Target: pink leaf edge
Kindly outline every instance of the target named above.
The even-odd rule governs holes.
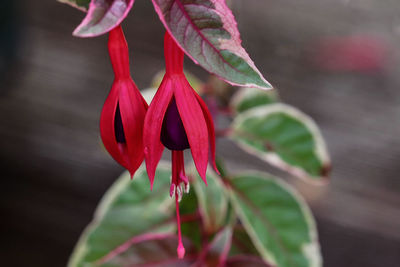
[[[222,50],[227,50],[245,61],[258,75],[261,80],[265,85],[261,86],[254,83],[238,83],[213,71],[205,66],[201,65],[203,68],[219,77],[222,80],[235,86],[242,86],[251,87],[268,90],[273,88],[271,84],[266,80],[257,68],[241,44],[240,34],[237,27],[237,23],[232,12],[226,4],[225,0],[207,0],[213,4],[215,8],[213,11],[218,14],[222,22],[223,26],[222,28],[230,34],[231,38],[227,39],[221,38],[219,40],[219,47],[216,47],[198,27],[194,24],[186,10],[181,0],[152,0],[155,10],[164,26],[178,45],[194,63],[199,64],[198,60],[193,55],[189,53],[187,48],[179,42],[166,19],[160,6],[160,2],[171,2],[171,8],[174,3],[176,4],[184,15],[183,16],[197,33],[200,38],[216,52],[224,63],[234,69],[236,68],[224,59],[221,53]],[[206,5],[197,4],[201,7]],[[196,2],[196,0],[192,0],[192,2]],[[241,72],[237,68],[236,71]]]
[[[73,35],[77,37],[94,37],[99,36],[106,33],[111,30],[122,22],[128,14],[132,7],[135,0],[115,0],[110,4],[105,0],[91,0],[86,17],[83,20],[79,26],[74,30]]]

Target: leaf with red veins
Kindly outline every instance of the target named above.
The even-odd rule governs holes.
[[[188,255],[184,259],[180,259],[177,257],[175,248],[177,241],[177,236],[167,233],[152,233],[150,232],[135,236],[106,255],[106,256],[95,262],[94,266],[174,266],[189,267],[194,265],[197,254],[196,251],[190,240],[186,239],[183,240],[188,251]]]
[[[153,186],[154,178],[157,165],[161,158],[165,146],[161,142],[160,137],[161,131],[164,115],[172,98],[173,94],[172,84],[170,79],[164,79],[161,84],[160,87],[155,95],[149,108],[146,114],[143,131],[143,138],[146,167],[151,186],[151,189]]]
[[[234,85],[238,85],[266,89],[271,89],[272,87],[259,71],[241,44],[240,34],[237,28],[237,24],[231,11],[227,6],[224,0],[152,0],[154,7],[166,29],[169,31],[178,44],[193,61],[198,64],[211,73]]]
[[[73,35],[79,37],[93,37],[101,35],[109,31],[121,23],[127,15],[132,7],[135,0],[91,0],[86,17],[84,19],[78,27],[74,30]]]

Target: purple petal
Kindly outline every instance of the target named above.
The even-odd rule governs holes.
[[[164,145],[166,147],[171,150],[182,150],[190,148],[190,147],[186,133],[176,105],[175,99],[173,98],[169,105],[164,117],[161,134],[161,141]]]

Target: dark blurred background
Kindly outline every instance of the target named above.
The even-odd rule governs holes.
[[[400,266],[400,92],[400,4],[398,0],[279,0],[232,0],[232,5],[238,21],[244,45],[259,68],[271,83],[277,87],[283,101],[296,106],[313,117],[321,128],[328,145],[333,163],[331,183],[324,187],[309,186],[293,178],[289,178],[308,200],[316,217],[325,267],[363,267]],[[91,219],[95,207],[102,195],[122,170],[102,149],[98,131],[98,124],[101,108],[110,88],[113,78],[106,48],[106,37],[87,39],[73,38],[71,33],[83,18],[84,13],[52,0],[42,1],[3,1],[0,7],[0,113],[1,227],[1,266],[64,266],[81,232]],[[153,75],[163,67],[162,47],[163,29],[149,0],[137,0],[124,26],[133,57],[132,76],[140,88],[147,88]],[[228,160],[230,166],[268,170],[267,165],[238,151],[231,143],[223,141],[217,152]],[[186,67],[205,80],[208,74],[188,61]]]

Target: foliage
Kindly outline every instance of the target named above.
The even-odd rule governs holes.
[[[312,119],[297,109],[288,105],[279,103],[271,103],[264,105],[258,106],[260,98],[254,100],[257,104],[255,108],[250,109],[237,116],[233,123],[233,127],[231,138],[241,146],[246,151],[294,175],[312,182],[320,183],[325,181],[330,167],[330,162],[325,144],[320,132]],[[243,107],[251,102],[246,99],[247,104],[238,104]]]
[[[263,89],[270,89],[273,87],[265,79],[242,46],[239,32],[233,15],[224,0],[192,0],[188,1],[176,0],[152,0],[155,9],[161,21],[180,46],[193,61],[211,73],[232,84],[255,87]],[[88,6],[88,0],[58,0],[88,12],[82,22],[75,30],[73,34],[79,37],[94,37],[106,33],[121,23],[128,14],[134,3],[134,0],[92,0]]]
[[[148,265],[155,266],[245,266],[314,267],[322,266],[322,262],[314,219],[307,205],[294,188],[268,173],[249,171],[237,174],[229,172],[220,160],[219,165],[221,176],[209,170],[207,174],[208,187],[201,182],[194,168],[187,171],[192,189],[189,194],[184,195],[180,207],[186,255],[183,260],[178,260],[175,249],[177,241],[173,202],[168,195],[171,169],[164,163],[158,166],[153,190],[149,191],[148,176],[143,166],[139,168],[130,182],[128,173],[123,174],[107,192],[101,201],[92,221],[81,236],[69,261],[68,267],[101,266],[111,267]],[[234,92],[234,87],[219,84],[214,82],[204,83],[188,73],[188,80],[199,94],[203,94],[215,120],[224,114],[231,123],[229,129],[217,129],[221,136],[229,138],[245,151],[288,173],[301,178],[308,182],[321,184],[327,181],[330,168],[330,161],[324,140],[315,122],[308,116],[299,110],[281,102],[276,91],[265,79],[242,46],[237,24],[231,11],[223,0],[152,0],[155,10],[164,26],[181,49],[196,63],[212,74],[235,86],[241,86],[229,101],[229,107],[222,105]],[[79,37],[94,37],[108,32],[120,24],[126,17],[134,4],[134,0],[58,0],[88,13],[73,34]],[[142,92],[149,104],[163,76],[162,72],[153,79],[152,87]]]
[[[266,173],[257,173],[251,172],[222,178],[210,171],[206,174],[210,188],[193,190],[191,194],[185,196],[181,202],[182,224],[187,255],[183,261],[179,261],[179,267],[195,263],[205,266],[216,266],[220,264],[238,264],[244,260],[254,262],[254,266],[321,266],[321,261],[314,220],[305,203],[297,193],[285,183]],[[142,166],[130,182],[128,173],[123,174],[108,191],[100,203],[93,220],[81,237],[67,266],[129,266],[143,264],[152,264],[152,266],[176,266],[178,261],[175,250],[176,240],[172,201],[166,193],[169,181],[170,170],[166,164],[161,164],[156,174],[157,178],[153,191],[149,191],[147,175]],[[197,188],[204,185],[199,183],[199,177],[191,176],[191,182]],[[212,199],[203,199],[208,196]],[[228,206],[233,208],[228,210]]]

